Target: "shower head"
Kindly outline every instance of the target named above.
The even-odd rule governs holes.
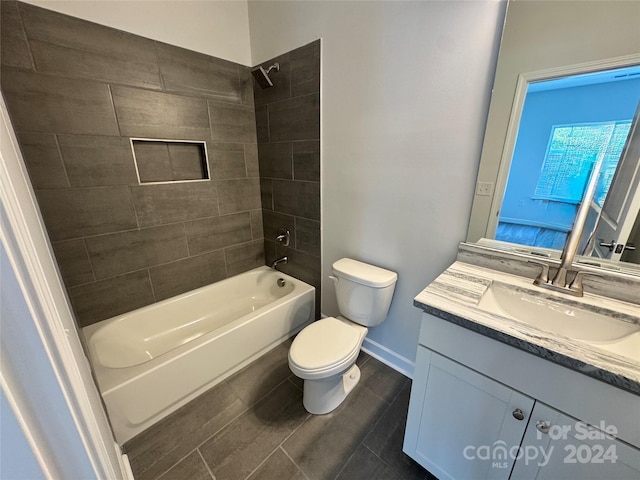
[[[279,71],[279,63],[274,63],[273,65],[269,66],[266,71],[262,66],[255,67],[251,72],[262,89],[268,88],[275,86],[269,77],[269,74],[272,70]]]

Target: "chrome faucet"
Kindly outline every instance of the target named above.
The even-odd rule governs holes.
[[[272,262],[271,267],[271,268],[275,269],[278,264],[285,263],[285,264],[288,263],[288,258],[287,256],[283,256],[283,257],[277,259]]]
[[[572,265],[579,246],[580,241],[587,218],[589,212],[589,208],[595,191],[604,153],[602,152],[599,159],[594,165],[587,188],[584,195],[577,212],[575,220],[572,228],[569,232],[560,259],[560,265],[553,279],[549,280],[549,265],[542,262],[532,260],[528,262],[542,265],[542,271],[534,281],[534,285],[575,296],[583,296],[583,286],[582,281],[585,275],[596,276],[602,276],[594,273],[572,269]],[[569,272],[575,272],[575,276],[570,283],[567,278]]]

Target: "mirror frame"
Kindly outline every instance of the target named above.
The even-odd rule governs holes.
[[[637,27],[637,20],[640,16],[640,2],[610,1],[605,2],[575,1],[532,2],[525,0],[509,0],[497,65],[468,231],[467,242],[474,243],[487,236],[489,222],[498,220],[489,218],[497,212],[494,203],[501,204],[513,150],[527,85],[534,80],[540,80],[575,73],[581,73],[640,64],[640,34]],[[518,249],[524,246],[513,244]]]

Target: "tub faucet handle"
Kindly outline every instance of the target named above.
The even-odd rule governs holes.
[[[288,230],[284,230],[283,232],[276,236],[276,241],[281,242],[285,247],[290,245],[290,231]]]

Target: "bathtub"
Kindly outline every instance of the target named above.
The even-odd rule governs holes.
[[[219,282],[83,328],[91,364],[117,440],[122,444],[282,342],[312,321],[314,316],[315,288],[301,281],[264,266]]]

